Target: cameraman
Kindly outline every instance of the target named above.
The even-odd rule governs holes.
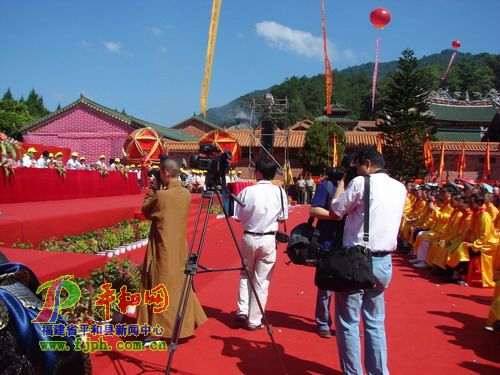
[[[373,147],[367,147],[360,150],[353,160],[359,176],[353,179],[344,191],[344,180],[340,181],[331,204],[331,216],[339,219],[347,214],[343,237],[343,247],[366,246],[372,251],[373,272],[375,279],[375,286],[371,289],[335,293],[335,319],[337,343],[342,371],[346,374],[364,374],[361,359],[359,327],[361,312],[363,316],[365,345],[365,369],[368,374],[388,374],[385,328],[385,310],[384,291],[388,286],[392,276],[392,264],[391,253],[396,250],[398,233],[406,198],[406,190],[403,184],[386,175],[383,156]],[[364,243],[363,236],[364,213],[364,175],[370,176],[369,243]]]
[[[333,246],[338,247],[342,246],[342,234],[344,221],[331,220],[329,209],[329,204],[335,193],[338,182],[343,178],[344,172],[343,168],[328,167],[323,174],[324,180],[317,186],[315,194],[311,202],[310,213],[311,218],[319,218],[316,227],[320,234],[318,241],[323,251],[328,251]],[[332,292],[327,290],[318,289],[317,293],[315,313],[315,317],[318,335],[323,338],[332,338],[330,328],[331,325],[330,306]]]

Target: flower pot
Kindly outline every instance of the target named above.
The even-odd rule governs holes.
[[[133,245],[129,244],[125,246],[126,250],[127,251],[131,251],[132,250],[132,246]]]
[[[115,248],[114,251],[114,255],[116,256],[120,254],[121,253],[121,249],[119,248]]]
[[[137,242],[133,242],[131,245],[132,249],[133,250],[137,249],[138,245]]]
[[[143,239],[142,242],[142,246],[146,246],[148,243],[148,239]]]
[[[114,256],[114,250],[106,250],[106,256],[111,258],[112,257]]]
[[[101,256],[106,256],[106,251],[101,251],[96,254],[96,255]]]

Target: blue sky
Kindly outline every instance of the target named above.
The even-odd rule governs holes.
[[[166,126],[171,126],[201,111],[199,101],[204,69],[208,27],[212,0],[85,0],[0,0],[0,95],[10,88],[16,98],[27,95],[32,88],[42,95],[48,108],[53,111],[59,103],[63,106],[77,99],[80,93],[108,107],[126,110],[131,115]],[[500,34],[497,27],[500,10],[500,0],[385,0],[325,0],[326,20],[332,69],[340,69],[374,60],[375,37],[381,35],[381,62],[397,59],[404,48],[411,47],[419,58],[449,48],[453,39],[462,41],[462,52],[478,53],[485,52],[500,54]],[[223,105],[248,92],[269,87],[291,76],[313,75],[324,72],[321,44],[321,0],[223,0],[208,102],[209,108]],[[369,23],[369,13],[376,7],[387,7],[392,13],[391,23],[382,31],[377,30]]]

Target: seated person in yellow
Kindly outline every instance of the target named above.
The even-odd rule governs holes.
[[[470,262],[470,252],[476,256],[481,256],[482,282],[483,286],[493,286],[493,256],[497,249],[498,243],[498,236],[496,235],[491,216],[486,210],[484,203],[484,197],[479,194],[475,193],[471,195],[470,206],[473,212],[472,227],[470,241],[464,241],[452,252],[446,264],[452,268],[456,268],[462,262]]]
[[[416,187],[413,193],[415,197],[415,201],[409,213],[405,217],[405,219],[402,225],[401,231],[401,235],[406,246],[408,244],[408,240],[410,236],[411,229],[411,225],[417,220],[422,213],[426,207],[426,203],[423,191]]]
[[[443,201],[441,206],[437,207],[432,201],[429,206],[432,211],[431,215],[434,223],[430,230],[421,232],[417,237],[414,246],[414,252],[417,258],[412,262],[418,268],[422,268],[427,267],[427,257],[430,246],[433,240],[443,235],[445,232],[448,225],[451,221],[450,219],[455,209],[452,203],[452,194],[456,193],[456,189],[451,184],[447,184],[441,189],[440,193]]]
[[[458,212],[451,222],[446,231],[445,235],[431,245],[427,259],[428,265],[435,265],[445,270],[447,269],[446,264],[451,254],[468,236],[470,231],[472,216],[472,212],[469,207],[470,199],[467,195],[462,194],[455,197]]]
[[[436,198],[436,192],[429,190],[425,192],[426,205],[422,213],[416,221],[412,223],[411,227],[410,234],[408,241],[409,245],[413,246],[415,242],[416,238],[420,232],[428,230],[435,224],[435,220],[433,216],[433,210],[431,209],[431,205],[439,205],[438,201]]]

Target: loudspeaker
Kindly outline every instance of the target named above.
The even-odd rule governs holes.
[[[272,154],[273,152],[274,130],[275,126],[274,121],[273,121],[269,119],[264,119],[263,121],[262,119],[261,136],[261,143],[262,145],[268,152]]]

